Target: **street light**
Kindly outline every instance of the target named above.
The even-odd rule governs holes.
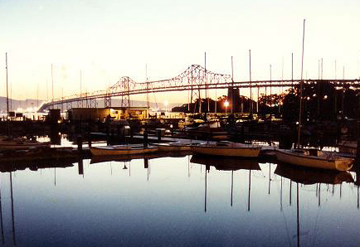
[[[226,100],[224,103],[225,108],[226,112],[226,116],[227,114],[227,109],[229,105],[229,102]]]

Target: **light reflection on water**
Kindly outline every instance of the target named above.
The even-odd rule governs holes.
[[[88,160],[83,161],[83,174],[79,174],[78,164],[68,168],[44,169],[36,171],[27,170],[12,172],[14,212],[14,217],[11,212],[10,173],[1,173],[1,199],[3,223],[3,246],[12,246],[16,240],[16,246],[297,246],[298,242],[302,246],[360,246],[357,227],[360,222],[358,187],[352,183],[333,184],[317,183],[306,185],[294,182],[277,174],[285,175],[274,164],[260,163],[258,171],[255,160],[243,165],[241,170],[218,170],[213,166],[206,166],[190,156],[179,158],[156,158],[146,161],[137,159],[126,162],[111,161],[92,163]],[[297,205],[299,205],[299,223],[300,235],[297,234]],[[297,204],[297,184],[299,188],[299,204]],[[12,228],[12,218],[14,218],[15,233]],[[229,166],[221,167],[218,169],[225,169]],[[230,161],[225,162],[231,167]]]

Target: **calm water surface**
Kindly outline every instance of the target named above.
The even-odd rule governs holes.
[[[118,161],[107,161],[94,163],[89,160],[83,160],[83,174],[79,174],[78,162],[67,168],[51,168],[34,171],[27,169],[9,173],[1,173],[1,209],[2,213],[1,236],[3,246],[86,246],[333,246],[360,246],[359,228],[360,224],[359,189],[353,182],[334,183],[349,179],[346,174],[323,176],[307,174],[299,178],[299,172],[284,169],[280,171],[276,164],[260,163],[253,161],[240,161],[242,169],[231,171],[232,161],[203,160],[189,156],[177,158],[134,159],[126,162]],[[309,184],[291,182],[291,176],[296,181],[307,178]],[[222,166],[213,167],[218,161]],[[356,173],[350,175],[356,180]]]

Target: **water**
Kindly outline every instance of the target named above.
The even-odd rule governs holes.
[[[290,175],[291,171],[280,171],[275,164],[240,161],[244,170],[218,170],[213,166],[206,166],[198,163],[222,164],[218,169],[225,169],[232,165],[230,161],[204,160],[187,156],[175,158],[135,159],[127,162],[117,161],[93,163],[89,160],[83,160],[83,174],[79,174],[78,162],[67,168],[51,168],[32,171],[28,169],[12,172],[14,213],[12,218],[11,201],[10,173],[1,173],[2,239],[2,246],[85,246],[298,246],[360,246],[357,228],[360,224],[359,197],[359,188],[353,183],[332,184],[318,183],[307,185],[294,182],[277,174]],[[315,174],[315,181],[339,181],[339,176],[331,174],[322,179]],[[304,176],[311,180],[312,174]],[[352,177],[357,178],[353,172]]]

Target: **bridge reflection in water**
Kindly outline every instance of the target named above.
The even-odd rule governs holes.
[[[185,154],[181,157],[129,157],[116,160],[100,159],[72,161],[71,165],[50,163],[39,165],[37,169],[28,169],[34,165],[29,166],[13,164],[12,169],[1,169],[1,227],[3,243],[7,245],[31,246],[35,243],[39,246],[82,246],[86,245],[99,246],[157,246],[161,245],[182,246],[201,246],[211,243],[211,246],[236,245],[257,246],[261,245],[270,246],[319,245],[336,246],[344,239],[354,246],[360,245],[356,227],[348,226],[360,224],[359,213],[359,188],[354,182],[355,173],[339,173],[300,169],[283,164],[262,163],[252,160],[210,158],[205,156],[193,156]]]

